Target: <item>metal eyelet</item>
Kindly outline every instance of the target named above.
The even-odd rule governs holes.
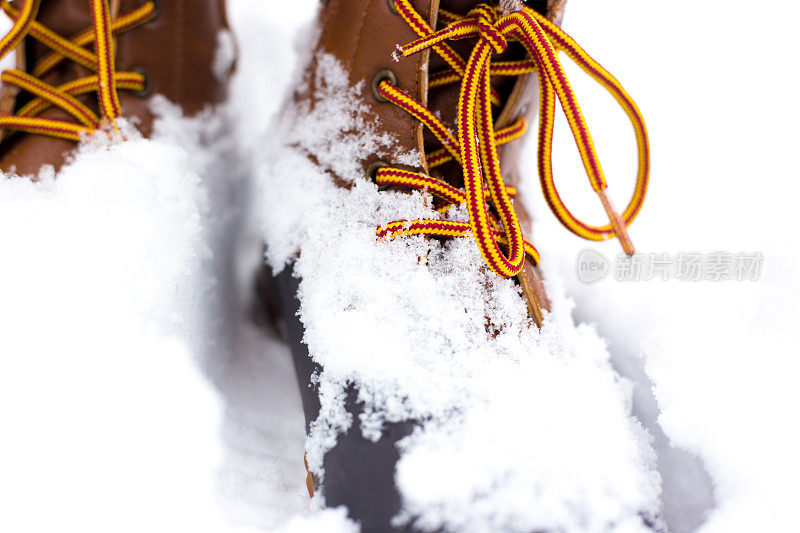
[[[377,171],[382,168],[389,167],[388,163],[382,160],[375,160],[368,166],[365,172],[366,178],[374,183],[376,181]],[[385,190],[385,186],[378,185],[379,190]]]
[[[394,73],[388,69],[382,69],[374,75],[371,81],[370,86],[372,94],[376,101],[383,103],[389,102],[390,101],[380,94],[378,89],[381,82],[385,80],[389,81],[392,85],[397,85],[397,79]]]
[[[395,0],[387,0],[389,7],[390,11],[395,14],[399,14],[396,6]]]
[[[144,77],[144,84],[143,88],[139,91],[133,91],[132,94],[137,97],[142,98],[146,98],[152,94],[153,90],[153,86],[151,77],[148,71],[143,67],[135,67],[130,70],[140,74]]]

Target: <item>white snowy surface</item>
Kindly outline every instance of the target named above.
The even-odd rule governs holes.
[[[418,264],[419,241],[367,242],[367,228],[400,209],[409,217],[426,210],[419,196],[388,200],[364,185],[338,195],[297,158],[294,175],[310,179],[301,207],[312,214],[300,224],[286,218],[271,224],[272,261],[279,264],[302,241],[307,272],[331,252],[344,257],[328,275],[340,275],[339,291],[309,282],[304,290],[304,318],[319,316],[308,335],[316,355],[332,367],[322,383],[334,394],[348,377],[374,384],[362,390],[376,403],[366,428],[410,414],[432,415],[431,422],[405,442],[397,478],[409,513],[428,525],[457,529],[521,529],[550,524],[572,531],[636,528],[635,513],[660,501],[662,517],[673,532],[790,531],[796,529],[793,505],[798,496],[800,434],[797,429],[798,261],[792,218],[798,187],[791,126],[800,118],[789,51],[796,49],[796,9],[781,5],[764,18],[750,3],[713,1],[678,7],[634,0],[570,0],[564,27],[621,80],[645,113],[653,147],[652,188],[632,235],[641,252],[761,251],[765,273],[758,282],[579,282],[574,273],[576,257],[587,246],[613,258],[617,244],[587,245],[557,226],[540,197],[531,154],[523,194],[536,215],[535,236],[557,305],[542,334],[525,329],[511,286],[475,272],[479,259],[467,240],[432,251],[427,268]],[[341,509],[312,512],[304,492],[303,419],[287,348],[248,321],[248,298],[260,245],[249,160],[263,161],[269,125],[293,76],[297,54],[314,34],[307,28],[317,1],[230,0],[230,15],[240,54],[226,126],[219,118],[179,121],[165,103],[156,140],[133,140],[114,147],[87,146],[55,180],[47,176],[35,185],[22,179],[0,180],[0,531],[356,531]],[[634,175],[633,137],[622,113],[576,69],[570,70],[618,205]],[[555,170],[563,195],[581,216],[602,220],[564,127],[556,132]],[[413,355],[354,368],[366,356],[344,338],[327,335],[334,319],[344,332],[367,322],[379,329],[364,340],[395,338],[395,351]],[[394,298],[424,324],[400,339],[405,324],[382,323],[379,302]],[[335,426],[347,423],[331,393],[326,404],[332,426],[318,423],[308,449],[319,454]],[[501,335],[489,344],[475,320],[488,305],[501,312]],[[451,293],[469,302],[468,312],[453,323],[440,320],[452,313]],[[447,366],[450,389],[437,392],[429,375]],[[231,41],[223,36],[217,63],[221,72],[231,59]],[[447,359],[430,360],[420,346],[449,346]],[[356,299],[355,270],[376,301]],[[353,207],[354,198],[386,210],[371,214]],[[492,299],[479,298],[480,284],[489,280]],[[325,235],[339,238],[336,251],[325,247]],[[327,302],[339,306],[325,314],[319,308]],[[335,226],[318,224],[337,213]],[[294,196],[276,183],[273,193]],[[354,254],[368,254],[370,269]],[[426,291],[403,290],[419,282]],[[636,420],[651,434],[649,445]],[[440,416],[455,406],[459,416]]]
[[[797,5],[777,4],[764,17],[745,2],[700,2],[678,8],[631,0],[600,2],[570,0],[565,27],[620,79],[645,112],[653,148],[652,186],[643,212],[631,233],[642,252],[762,252],[764,259],[762,278],[756,282],[604,282],[585,287],[571,274],[578,251],[586,246],[542,217],[537,240],[555,253],[546,259],[563,273],[575,298],[577,318],[597,323],[598,331],[607,338],[617,366],[638,375],[645,368],[637,394],[640,417],[678,447],[696,454],[708,470],[714,490],[703,532],[790,531],[798,529],[792,503],[800,496],[797,480],[800,475],[800,437],[795,412],[800,403],[798,345],[799,252],[791,228],[798,195],[798,173],[793,157],[800,106],[794,93],[798,78],[785,52],[799,47],[792,22],[798,15]],[[623,116],[606,96],[577,74],[571,78],[590,112],[586,113],[616,197],[621,204],[633,174],[633,138]],[[674,531],[693,531],[703,519],[698,506],[708,488],[696,470],[662,445],[660,452],[666,511]],[[575,172],[561,180],[568,195],[590,217],[592,200]],[[555,163],[559,168],[577,169],[573,153],[562,149]],[[770,41],[768,52],[740,37],[746,33],[752,39]],[[616,254],[613,242],[598,248],[610,257]],[[741,66],[750,64],[766,75],[749,75]],[[658,406],[648,397],[651,384]],[[532,190],[537,209],[545,209]]]
[[[216,506],[213,472],[222,452],[217,436],[220,413],[219,402],[197,369],[191,338],[202,335],[203,296],[211,287],[203,268],[210,255],[203,233],[208,203],[206,191],[185,150],[174,142],[133,139],[110,148],[87,145],[55,179],[45,170],[37,184],[21,177],[0,180],[0,245],[4,254],[0,274],[2,337],[0,341],[0,414],[3,428],[0,458],[0,529],[11,531],[53,531],[66,529],[137,531],[163,528],[220,531],[226,525]]]

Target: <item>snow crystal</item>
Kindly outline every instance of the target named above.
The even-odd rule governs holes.
[[[657,512],[659,484],[646,434],[630,416],[630,386],[610,369],[606,348],[591,328],[572,324],[569,301],[553,286],[554,308],[541,332],[532,326],[517,286],[486,271],[473,241],[464,239],[441,243],[417,238],[377,241],[375,226],[396,219],[435,216],[426,194],[383,193],[363,176],[357,161],[374,152],[388,161],[414,161],[415,154],[394,154],[391,133],[383,132],[358,99],[359,87],[347,87],[347,75],[331,56],[317,56],[315,107],[290,107],[277,123],[277,144],[267,151],[259,169],[262,226],[268,247],[267,258],[276,271],[294,258],[294,273],[301,278],[299,294],[306,341],[313,358],[325,368],[318,377],[322,411],[312,426],[307,448],[310,467],[322,478],[322,457],[352,421],[344,409],[345,387],[354,382],[365,411],[360,416],[365,438],[377,439],[384,423],[412,419],[426,422],[402,443],[397,478],[405,506],[400,521],[414,520],[419,527],[455,531],[489,531],[495,528],[523,531],[545,528],[597,531],[642,525],[641,515],[652,516]],[[349,188],[335,187],[330,172],[349,184]],[[487,331],[486,316],[491,317],[493,331]]]

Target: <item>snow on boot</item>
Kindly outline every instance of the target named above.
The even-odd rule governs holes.
[[[321,4],[303,73],[274,130],[275,146],[266,152],[261,166],[262,224],[276,293],[285,318],[302,393],[308,433],[309,490],[320,489],[325,506],[344,506],[365,531],[409,530],[490,531],[568,530],[624,523],[644,531],[657,513],[658,477],[650,465],[652,452],[630,414],[623,385],[608,363],[608,353],[592,329],[573,326],[568,302],[558,290],[548,298],[536,267],[540,255],[532,243],[531,218],[516,196],[521,180],[517,168],[522,138],[539,108],[539,170],[546,199],[558,219],[572,232],[594,241],[618,236],[626,253],[634,253],[626,228],[640,210],[647,184],[649,150],[642,116],[620,84],[558,27],[562,2],[508,2],[493,6],[465,0],[330,0]],[[632,121],[639,145],[639,177],[633,199],[620,215],[612,207],[590,135],[556,53],[561,50],[613,94]],[[571,215],[554,187],[550,156],[556,98],[564,109],[591,183],[611,220],[606,226],[591,226]],[[590,446],[582,446],[581,423],[602,429]]]
[[[193,115],[208,105],[221,102],[225,96],[228,72],[215,73],[215,55],[218,43],[217,36],[227,25],[223,0],[208,0],[192,3],[131,0],[19,0],[1,3],[3,10],[14,22],[13,28],[0,43],[0,57],[17,50],[17,68],[5,70],[2,74],[0,166],[3,171],[13,170],[20,175],[36,174],[44,164],[59,168],[83,135],[105,128],[113,138],[117,129],[115,121],[123,117],[132,121],[146,138],[151,132],[154,118],[150,106],[151,98],[158,93],[180,106],[184,114]]]
[[[0,531],[110,530],[147,531],[228,531],[217,502],[220,459],[219,437],[223,414],[219,399],[197,362],[226,356],[219,310],[227,293],[226,243],[235,241],[237,218],[227,214],[236,210],[241,172],[227,155],[232,144],[225,105],[210,105],[222,100],[234,54],[222,0],[167,1],[113,0],[25,0],[0,3],[13,22],[10,32],[0,31],[0,54],[17,53],[17,68],[2,72],[0,163],[0,247],[9,259],[0,265],[0,323],[0,399],[3,436]]]

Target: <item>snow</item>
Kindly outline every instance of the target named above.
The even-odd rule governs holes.
[[[674,531],[784,531],[796,528],[790,502],[798,497],[800,434],[792,422],[800,395],[793,384],[799,368],[795,355],[797,343],[798,254],[787,224],[798,191],[789,145],[796,136],[786,127],[800,116],[797,101],[789,88],[798,81],[780,50],[797,48],[796,34],[787,25],[798,13],[788,5],[771,15],[768,28],[754,29],[752,12],[744,2],[692,4],[690,17],[678,10],[661,10],[639,2],[622,0],[601,3],[573,0],[566,12],[565,27],[618,75],[646,114],[653,147],[653,184],[643,213],[631,233],[641,252],[715,251],[763,253],[764,273],[757,282],[602,282],[588,287],[567,276],[579,319],[594,322],[609,343],[617,368],[647,369],[640,383],[641,420],[667,435],[658,448],[664,485],[665,516]],[[619,203],[632,183],[633,169],[624,165],[632,160],[633,141],[620,114],[600,91],[592,91],[585,79],[573,75],[574,85],[592,111],[586,113]],[[556,253],[544,258],[558,269],[573,268],[578,251],[585,246],[542,218],[537,239]],[[741,64],[755,64],[771,73],[769,98],[762,98],[763,78],[742,75]],[[773,53],[765,54],[738,37],[744,30],[771,41]],[[573,189],[565,176],[565,189],[582,214],[593,199]],[[560,168],[574,168],[574,155],[562,151],[555,163]],[[681,34],[702,36],[697,42],[674,42],[676,27]],[[675,455],[668,444],[696,455],[703,462],[690,462],[686,455]],[[603,33],[591,22],[599,16],[608,22]],[[613,244],[596,248],[611,256],[616,253]],[[609,35],[627,34],[627,39],[605,38]],[[702,465],[711,479],[703,482]],[[697,504],[706,500],[708,512]],[[619,138],[631,140],[615,146]]]
[[[6,258],[0,267],[2,339],[0,343],[0,415],[4,428],[0,457],[2,513],[2,529],[17,531],[48,531],[79,523],[87,530],[137,531],[155,528],[218,531],[226,524],[215,510],[215,487],[209,475],[222,452],[216,436],[220,415],[219,402],[197,370],[188,339],[196,335],[204,313],[198,297],[208,290],[208,279],[202,275],[202,265],[210,254],[202,236],[207,197],[186,153],[177,144],[134,139],[107,148],[102,142],[85,144],[73,162],[54,179],[52,169],[45,170],[37,183],[19,177],[0,180],[0,245]]]
[[[347,518],[346,509],[342,507],[331,509],[327,509],[305,516],[297,515],[291,518],[286,525],[280,529],[281,533],[315,533],[321,531],[333,533],[355,533],[359,531],[358,525]]]
[[[270,126],[287,88],[302,82],[292,72],[315,35],[308,25],[317,1],[230,0],[234,39],[221,34],[215,72],[223,73],[239,51],[231,101],[217,113],[186,121],[163,100],[155,107],[163,117],[153,141],[133,138],[122,144],[87,143],[56,178],[46,170],[37,183],[17,178],[0,181],[0,423],[0,531],[166,531],[358,531],[342,508],[313,512],[305,493],[303,417],[287,347],[250,322],[252,275],[266,238],[270,265],[280,269],[302,247],[295,269],[304,276],[302,314],[313,355],[328,368],[320,377],[325,410],[306,446],[313,466],[348,421],[341,409],[341,390],[355,380],[372,406],[361,421],[370,439],[386,421],[425,416],[426,424],[403,442],[397,477],[407,519],[428,530],[489,531],[543,528],[566,531],[641,530],[640,514],[658,511],[672,532],[786,531],[794,529],[800,442],[796,419],[798,260],[791,221],[797,189],[791,129],[798,117],[795,76],[782,50],[797,49],[791,7],[781,7],[765,22],[745,2],[705,2],[680,11],[633,0],[569,0],[564,27],[621,80],[646,114],[653,147],[653,182],[645,208],[630,232],[641,252],[725,251],[763,253],[764,273],[756,282],[580,282],[574,272],[577,254],[588,247],[613,259],[617,243],[588,244],[571,236],[552,220],[537,188],[533,156],[527,156],[522,196],[536,216],[534,234],[555,306],[542,333],[529,329],[513,285],[480,273],[474,246],[468,239],[429,248],[417,238],[376,243],[374,224],[427,213],[426,196],[380,194],[353,171],[352,155],[371,149],[396,162],[415,154],[393,154],[391,138],[358,117],[358,106],[332,62],[323,63],[328,101],[324,113]],[[568,68],[596,142],[615,200],[621,204],[634,176],[633,138],[623,114],[575,68]],[[555,169],[563,197],[589,220],[603,220],[562,123],[556,133]],[[317,154],[355,184],[349,191],[337,189],[301,155],[281,148],[274,132]],[[499,336],[489,339],[479,318],[489,309]],[[356,126],[360,138],[333,137],[329,133]]]
[[[313,86],[322,105],[286,111],[276,125],[278,148],[266,152],[258,176],[262,181],[262,215],[270,263],[279,268],[299,251],[293,270],[300,278],[300,315],[311,355],[324,369],[319,376],[322,413],[312,424],[307,448],[310,467],[324,483],[323,455],[352,422],[343,405],[349,383],[355,383],[366,410],[360,415],[364,436],[377,441],[384,422],[426,420],[420,432],[404,441],[397,475],[406,514],[397,520],[411,520],[426,530],[459,531],[565,529],[584,527],[595,532],[612,526],[642,524],[640,514],[655,516],[659,485],[647,439],[629,413],[629,386],[611,370],[604,344],[589,327],[575,327],[569,315],[570,304],[563,298],[554,298],[555,308],[541,334],[531,323],[517,286],[487,272],[472,240],[441,244],[420,238],[376,241],[375,226],[400,218],[435,217],[428,195],[380,192],[353,163],[355,157],[373,153],[386,160],[397,160],[386,132],[377,132],[342,69],[331,56],[320,56]],[[352,185],[348,190],[337,187],[329,177],[329,169]],[[485,316],[491,316],[494,331],[487,332]],[[309,163],[306,153],[316,154],[316,164]],[[466,464],[476,464],[476,470],[463,470]]]

